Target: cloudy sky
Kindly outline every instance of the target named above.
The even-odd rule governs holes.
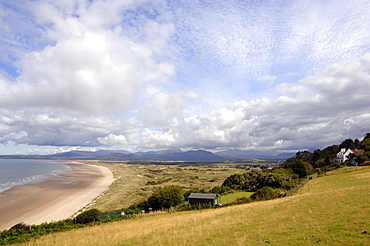
[[[259,0],[78,0],[0,0],[0,154],[47,154],[70,150],[126,149],[132,151],[156,150],[169,148],[219,150],[228,148],[291,151],[322,148],[338,143],[347,138],[362,138],[370,129],[370,2],[362,0],[277,0],[273,1]]]

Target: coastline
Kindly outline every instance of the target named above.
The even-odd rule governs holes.
[[[80,163],[79,162],[59,162],[68,166],[72,169],[67,173],[45,180],[41,182],[17,186],[0,193],[0,231],[5,230],[21,222],[31,225],[51,222],[66,219],[73,215],[90,203],[97,197],[108,189],[114,179],[112,173],[108,168],[94,165]]]

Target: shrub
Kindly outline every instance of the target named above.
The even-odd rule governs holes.
[[[91,209],[79,214],[76,218],[76,223],[83,224],[91,223],[99,220],[100,211],[96,209]]]
[[[243,198],[238,198],[233,202],[229,204],[226,205],[233,205],[242,204],[254,202],[252,201],[254,200],[249,197],[241,197]]]
[[[178,205],[185,201],[184,195],[183,195],[181,187],[174,185],[169,185],[155,191],[148,199],[148,206],[154,209],[154,210],[163,209],[161,208],[167,209]]]
[[[258,201],[265,200],[269,200],[273,199],[278,198],[280,194],[280,190],[278,189],[274,189],[270,187],[263,187],[255,192],[251,197],[253,199]]]
[[[308,169],[312,169],[313,168],[308,168],[308,163],[306,163],[301,160],[296,160],[295,162],[287,163],[284,167],[292,170],[294,174],[297,174],[299,178],[304,178],[308,176]]]
[[[254,192],[266,186],[269,186],[273,188],[290,188],[293,184],[291,178],[286,175],[282,173],[264,173],[260,171],[252,171],[247,173],[239,174],[234,174],[230,176],[226,179],[222,185],[222,187],[229,187],[235,189],[250,191]]]
[[[366,161],[360,164],[362,166],[370,165],[370,161]]]
[[[227,194],[231,192],[232,192],[231,188],[227,186],[214,186],[216,187],[212,188],[211,192],[217,194],[221,195],[222,193],[222,195]]]
[[[26,224],[22,222],[20,223],[19,223],[11,227],[10,230],[20,230],[29,231],[31,228],[31,226]]]

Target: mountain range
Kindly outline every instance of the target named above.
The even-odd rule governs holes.
[[[266,159],[276,159],[283,160],[295,155],[295,153],[282,153],[275,151],[240,150],[236,149],[221,151],[213,153],[209,151],[201,150],[195,150],[183,151],[179,149],[169,149],[169,150],[141,152],[132,153],[124,150],[110,150],[88,151],[76,151],[64,152],[52,155],[42,156],[48,158],[73,159],[90,159],[124,161],[176,161],[199,162],[214,162],[223,161],[229,159],[249,158]]]

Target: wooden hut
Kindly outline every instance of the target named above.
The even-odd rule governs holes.
[[[214,205],[218,204],[218,197],[216,194],[202,193],[191,193],[188,198],[188,201],[190,205],[198,205],[207,204],[211,206],[216,206]]]

